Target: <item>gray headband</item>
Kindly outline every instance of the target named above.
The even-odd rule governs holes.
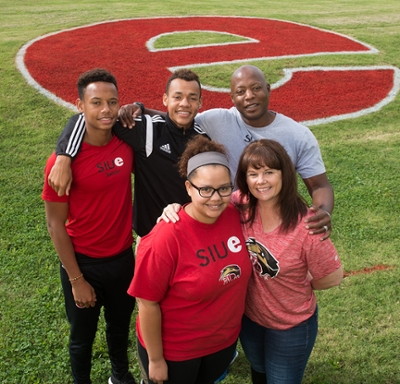
[[[229,169],[229,164],[227,159],[224,154],[218,152],[214,152],[210,151],[211,152],[206,152],[200,153],[196,155],[189,159],[187,167],[187,174],[188,176],[196,169],[201,166],[207,165],[216,164],[222,165]]]

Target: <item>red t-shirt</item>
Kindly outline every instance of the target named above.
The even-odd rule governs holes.
[[[230,204],[214,224],[201,223],[188,216],[183,209],[179,213],[180,221],[175,224],[161,222],[146,236],[142,238],[138,249],[134,278],[128,291],[130,295],[159,303],[162,315],[162,340],[165,360],[181,361],[212,354],[233,344],[237,338],[240,331],[248,280],[251,273],[251,265],[242,234],[238,211]],[[137,321],[137,334],[141,343],[145,346],[140,329],[140,312]]]
[[[51,202],[69,203],[68,221],[66,227],[76,252],[97,258],[112,256],[116,255],[131,246],[133,242],[132,231],[132,199],[131,172],[133,168],[133,151],[129,146],[114,136],[106,146],[94,146],[84,143],[77,157],[72,163],[73,182],[69,196],[65,195],[60,197],[48,184],[48,176],[56,158],[55,152],[49,157],[45,169],[45,178],[42,199]]]

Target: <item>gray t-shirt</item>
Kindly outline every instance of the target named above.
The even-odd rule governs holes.
[[[235,177],[240,156],[247,145],[251,142],[260,139],[271,139],[280,143],[286,150],[292,160],[299,175],[304,179],[322,174],[326,171],[324,165],[318,143],[314,135],[308,128],[281,114],[277,113],[273,122],[266,127],[256,128],[250,126],[245,123],[236,108],[232,107],[231,109],[211,109],[197,115],[195,120],[211,139],[216,141],[224,145],[228,153],[232,177]]]

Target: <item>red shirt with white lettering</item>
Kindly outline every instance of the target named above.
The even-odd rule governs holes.
[[[165,360],[182,361],[212,354],[229,346],[235,342],[240,331],[248,280],[251,273],[251,265],[242,234],[238,211],[230,204],[214,224],[204,224],[193,219],[182,209],[179,214],[180,220],[175,224],[162,222],[156,225],[148,235],[142,238],[138,249],[134,277],[128,292],[132,296],[159,303],[162,315],[162,341]],[[145,347],[140,328],[140,312],[137,321],[137,334],[141,343]]]
[[[43,200],[69,204],[68,220],[66,228],[76,252],[95,258],[114,256],[131,246],[133,242],[132,231],[132,198],[131,175],[133,167],[133,152],[130,146],[113,136],[109,143],[104,146],[95,146],[82,142],[82,148],[78,155],[71,165],[73,180],[69,196],[65,195],[60,197],[48,184],[48,176],[56,158],[55,153],[51,155],[46,164],[44,186],[42,196]]]

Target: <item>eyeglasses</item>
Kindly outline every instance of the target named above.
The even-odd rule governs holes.
[[[222,187],[216,189],[212,187],[198,187],[195,185],[189,180],[188,180],[191,185],[196,189],[201,197],[206,198],[211,198],[214,194],[216,191],[220,197],[227,197],[231,195],[233,191],[233,185],[222,186]]]

